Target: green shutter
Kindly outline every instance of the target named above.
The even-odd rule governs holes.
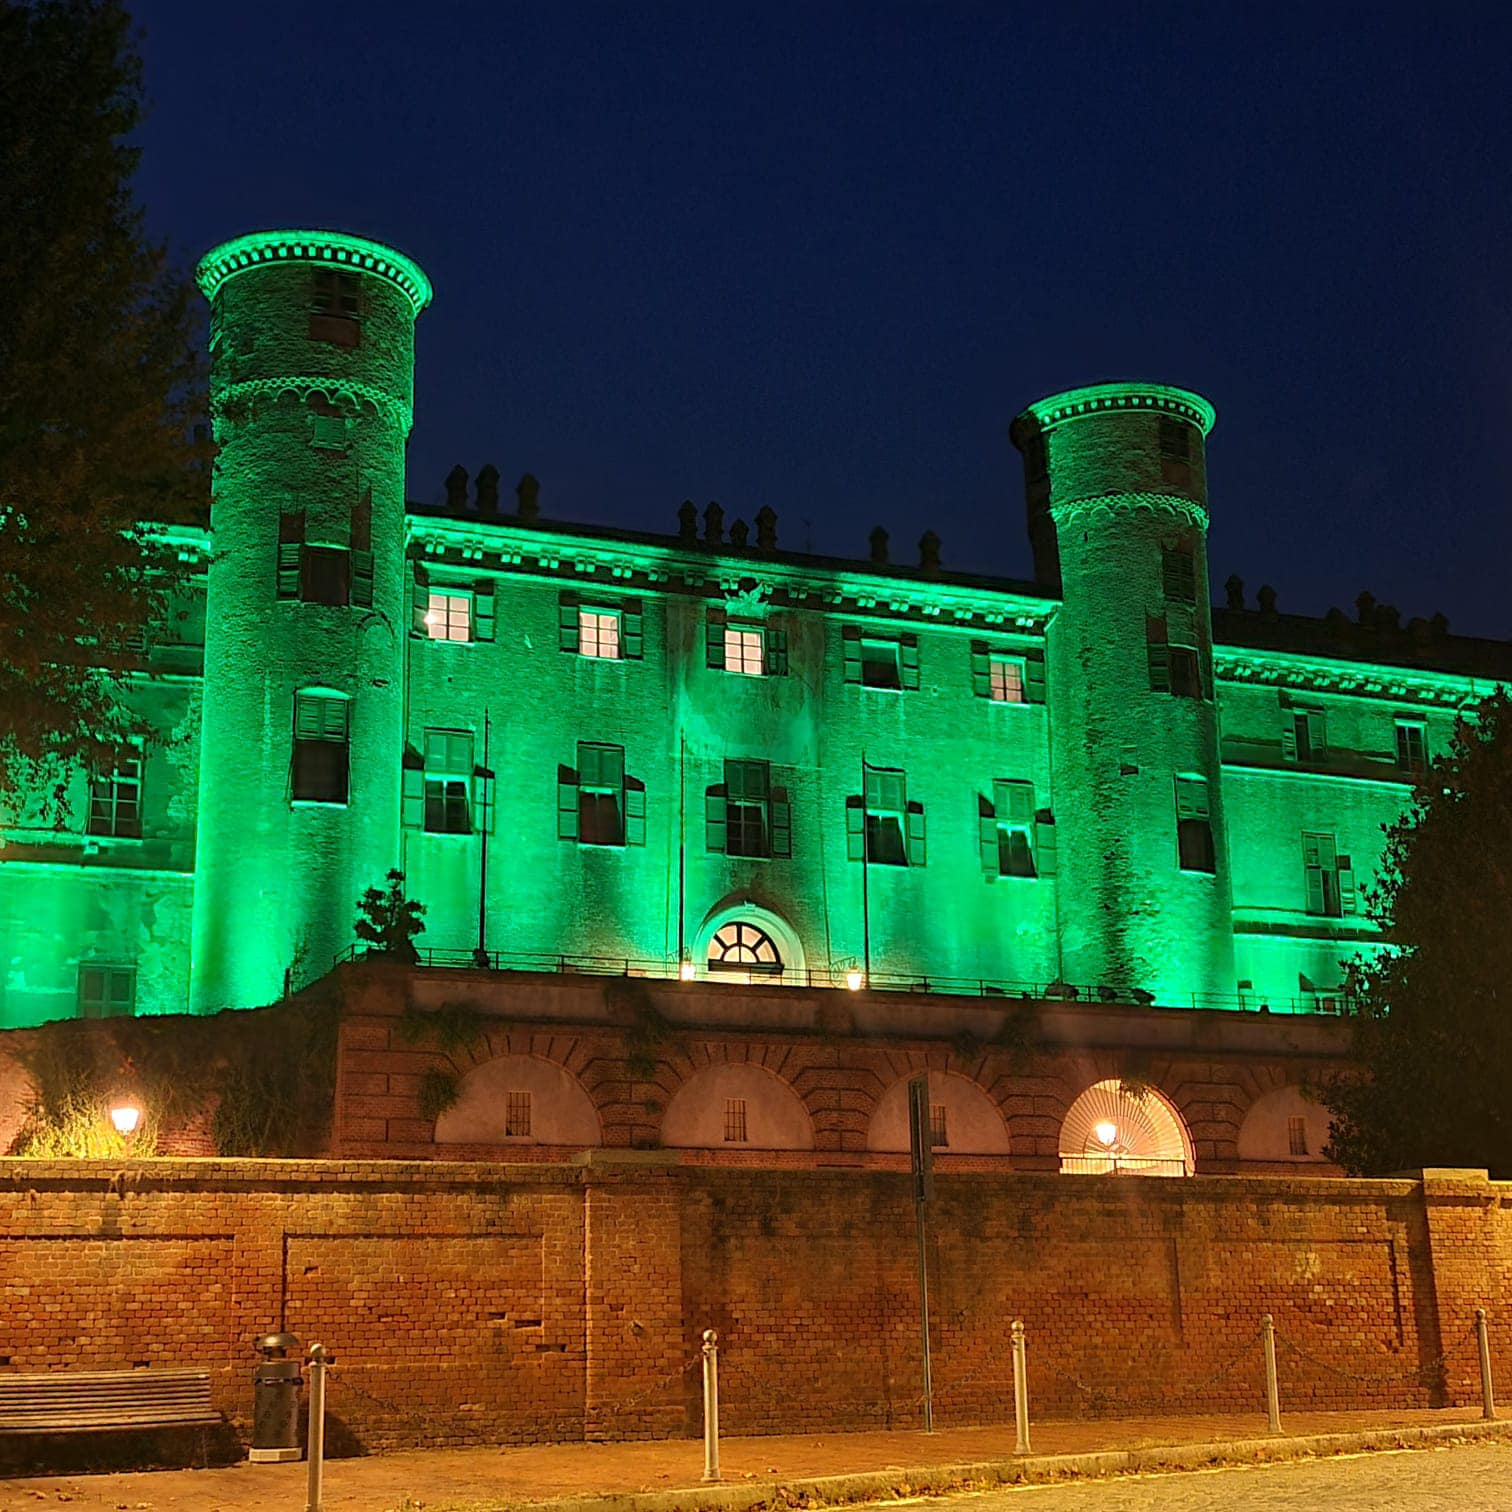
[[[846,799],[846,819],[847,859],[853,861],[862,861],[865,855],[865,811],[862,799],[855,797]]]
[[[411,634],[429,636],[426,621],[429,605],[429,583],[428,576],[422,568],[417,568],[410,586],[411,606]]]
[[[782,858],[790,857],[792,853],[791,822],[791,805],[785,788],[775,787],[771,790],[770,807],[770,848],[773,857]]]
[[[564,765],[559,765],[557,791],[557,818],[559,839],[577,841],[579,833],[579,792],[577,774],[573,769]]]
[[[1149,680],[1151,691],[1170,692],[1171,686],[1169,647],[1163,643],[1150,642],[1147,646]]]
[[[861,639],[859,627],[846,625],[842,629],[842,638],[844,661],[844,682],[858,684],[861,680]]]
[[[764,635],[764,657],[766,674],[770,676],[787,676],[789,668],[787,632],[783,630],[767,628]]]
[[[474,788],[476,796],[476,825],[479,833],[493,833],[495,809],[495,774],[490,770],[481,767],[476,769],[474,777]]]
[[[424,809],[424,770],[407,757],[402,774],[402,822],[404,827],[417,829],[423,827]]]
[[[374,558],[372,551],[354,549],[351,553],[351,603],[360,607],[371,607],[373,602]]]
[[[1000,875],[1001,869],[999,850],[999,829],[996,809],[990,801],[978,794],[979,839],[980,859],[983,874],[990,879]]]
[[[1322,872],[1321,868],[1315,865],[1305,865],[1305,876],[1306,912],[1321,915],[1324,911],[1324,902]]]
[[[905,634],[900,639],[900,676],[901,684],[904,689],[915,690],[920,687],[919,649],[917,635]]]
[[[1352,914],[1357,911],[1357,892],[1351,858],[1345,854],[1337,857],[1338,880],[1341,903],[1341,913]]]
[[[726,665],[725,654],[725,632],[727,620],[724,610],[710,608],[706,618],[706,664],[710,669],[724,670]]]
[[[565,652],[577,653],[579,649],[579,604],[577,595],[564,591],[559,598],[559,649]]]
[[[1032,784],[1021,780],[999,780],[994,782],[994,794],[996,817],[1001,822],[1027,827],[1033,822],[1034,814],[1033,791]]]
[[[297,541],[280,541],[277,548],[276,587],[276,596],[281,599],[295,599],[299,594],[301,560],[303,548],[302,543]]]
[[[1046,677],[1045,654],[1043,649],[1031,648],[1024,652],[1025,688],[1025,702],[1035,704],[1044,704],[1046,700]]]
[[[644,845],[646,841],[646,796],[644,784],[635,779],[629,779],[623,790],[624,812],[624,836],[626,845]]]
[[[727,803],[725,787],[721,784],[710,788],[706,794],[706,850],[712,853],[725,853],[727,846]]]
[[[641,599],[627,600],[621,611],[621,658],[638,660],[643,658],[643,609]]]
[[[922,803],[909,803],[906,813],[907,857],[909,866],[923,866],[926,861],[925,826],[925,817]]]
[[[495,600],[493,582],[479,579],[474,586],[473,609],[473,639],[483,642],[492,642],[495,638]]]
[[[1037,812],[1035,827],[1035,863],[1037,875],[1042,878],[1055,876],[1058,868],[1058,857],[1056,827],[1052,811],[1045,809]]]
[[[989,698],[991,693],[990,658],[987,643],[980,641],[972,641],[970,645],[970,659],[972,690],[976,697]]]

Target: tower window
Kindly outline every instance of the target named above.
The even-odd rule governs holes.
[[[505,1126],[504,1131],[506,1138],[528,1138],[532,1132],[532,1100],[530,1091],[509,1091],[506,1095]]]
[[[345,450],[348,442],[348,423],[346,418],[338,413],[317,413],[311,416],[312,425],[311,445],[318,449]]]
[[[472,794],[474,770],[473,737],[470,732],[443,730],[426,730],[424,781],[424,829],[429,833],[471,834],[473,829]]]
[[[291,795],[294,801],[340,804],[347,803],[349,794],[349,701],[339,695],[300,690],[295,696],[295,727]]]
[[[1196,602],[1195,550],[1192,542],[1181,542],[1174,546],[1162,546],[1162,579],[1163,595],[1168,603],[1192,605]]]
[[[1162,481],[1180,487],[1191,486],[1191,451],[1192,429],[1186,422],[1163,415],[1158,421],[1158,440]]]
[[[1398,718],[1395,723],[1396,764],[1403,772],[1417,773],[1427,769],[1426,745],[1426,726],[1422,720]]]
[[[77,1009],[80,1018],[101,1018],[134,1015],[136,976],[136,967],[95,965],[91,963],[79,966]]]
[[[91,835],[124,838],[142,838],[142,757],[138,755],[127,758],[116,765],[108,776],[92,778],[90,784],[90,809],[86,831]]]
[[[1171,646],[1169,650],[1170,678],[1170,692],[1177,697],[1200,698],[1202,693],[1198,655],[1194,647]]]
[[[349,601],[350,577],[350,553],[341,547],[303,545],[300,558],[300,597],[303,602],[332,606],[345,606]]]
[[[578,610],[578,651],[581,656],[602,659],[621,659],[621,625],[619,612],[584,607]]]
[[[429,590],[424,622],[429,639],[464,643],[471,641],[472,594],[450,591]]]
[[[746,1098],[726,1098],[724,1108],[724,1141],[731,1143],[744,1143],[748,1141],[747,1111]]]
[[[1205,697],[1199,655],[1195,646],[1170,643],[1167,615],[1154,616],[1146,614],[1148,674],[1152,691],[1199,699]]]
[[[1180,870],[1212,874],[1216,871],[1215,852],[1210,816],[1207,780],[1199,776],[1178,776],[1175,780],[1178,850],[1178,862]]]
[[[332,268],[318,268],[313,271],[308,336],[313,339],[344,347],[357,347],[361,342],[361,287],[359,274]]]
[[[764,674],[765,660],[763,631],[758,627],[726,625],[724,632],[724,666],[727,671],[750,676],[760,676]]]

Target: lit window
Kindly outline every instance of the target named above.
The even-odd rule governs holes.
[[[933,1148],[948,1147],[947,1114],[946,1105],[942,1103],[930,1103],[930,1143]]]
[[[428,606],[423,619],[429,639],[454,642],[468,642],[471,638],[471,617],[472,601],[471,594],[432,590],[428,594]]]
[[[1178,776],[1175,780],[1178,850],[1178,862],[1180,870],[1213,874],[1216,869],[1214,844],[1210,818],[1207,781],[1199,776]]]
[[[763,634],[760,629],[726,625],[724,632],[724,664],[727,671],[753,676],[762,676],[764,671],[764,653]]]
[[[142,758],[138,756],[127,759],[116,766],[108,777],[92,778],[90,784],[90,808],[87,830],[90,835],[124,838],[140,838],[142,833],[141,810],[142,784]]]
[[[771,937],[756,925],[744,922],[732,922],[721,927],[710,939],[707,954],[708,967],[712,971],[779,975],[783,968],[779,952]]]
[[[1026,689],[1023,659],[993,655],[990,659],[989,676],[989,696],[992,701],[1017,704],[1026,702]]]
[[[1309,1154],[1305,1116],[1289,1116],[1288,1121],[1288,1130],[1289,1152],[1293,1157],[1304,1156]]]
[[[734,1143],[743,1143],[748,1141],[746,1100],[742,1098],[726,1098],[724,1110],[724,1141]]]
[[[297,801],[343,804],[348,800],[349,778],[349,701],[338,695],[304,691],[295,694],[295,727],[291,797]]]
[[[603,659],[621,659],[620,614],[616,611],[582,608],[578,612],[578,651],[581,656]]]
[[[1427,768],[1426,747],[1426,726],[1421,720],[1399,719],[1395,722],[1396,758],[1398,767],[1405,772],[1421,772]]]
[[[473,752],[473,737],[471,733],[445,730],[426,730],[424,783],[424,830],[433,833],[471,834],[473,828],[471,806],[474,769]]]
[[[89,964],[80,966],[78,981],[78,1015],[83,1018],[101,1018],[133,1015],[134,1009],[136,972],[134,967],[107,966]]]
[[[509,1091],[506,1098],[505,1127],[504,1132],[506,1137],[529,1137],[532,1131],[531,1122],[531,1093],[527,1091]]]

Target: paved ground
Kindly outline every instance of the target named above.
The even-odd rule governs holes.
[[[1144,1475],[1065,1486],[1033,1486],[934,1499],[924,1505],[939,1512],[1158,1512],[1313,1512],[1394,1512],[1489,1512],[1512,1508],[1512,1444],[1391,1452],[1162,1475]]]
[[[376,1512],[490,1500],[525,1503],[558,1497],[698,1486],[702,1468],[701,1440],[601,1444],[583,1443],[498,1449],[415,1451],[333,1461],[327,1467],[325,1504],[338,1512]],[[299,1512],[304,1507],[305,1465],[242,1465],[221,1468],[0,1480],[0,1512],[33,1512],[41,1506],[67,1504],[79,1512]],[[936,1432],[900,1431],[723,1440],[721,1456],[725,1481],[784,1479],[1003,1459],[1012,1455],[1015,1434],[1008,1424]],[[1041,1455],[1231,1440],[1264,1435],[1264,1415],[1233,1415],[1036,1424],[1031,1448]],[[1287,1414],[1283,1423],[1289,1434],[1335,1433],[1372,1428],[1479,1421],[1479,1410]],[[1049,1504],[1032,1499],[1063,1492],[1027,1488],[1013,1512],[1048,1512]],[[1122,1484],[1175,1488],[1179,1479],[1143,1478]],[[1202,1475],[1194,1484],[1214,1486],[1208,1506],[1228,1495]],[[1512,1450],[1500,1462],[1512,1489]],[[1511,1488],[1503,1501],[1474,1504],[1512,1508]],[[1448,1463],[1444,1456],[1432,1453],[1424,1463]],[[1375,1500],[1371,1512],[1393,1504]]]

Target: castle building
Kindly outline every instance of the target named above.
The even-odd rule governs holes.
[[[1510,648],[1379,613],[1322,620],[1278,614],[1272,594],[1211,608],[1205,451],[1215,412],[1196,394],[1152,383],[1099,384],[1032,403],[1016,420],[1036,578],[1022,583],[947,570],[928,532],[916,563],[894,564],[878,531],[868,561],[843,561],[785,550],[769,508],[748,525],[686,503],[667,536],[549,521],[527,476],[504,508],[496,469],[452,476],[444,509],[405,502],[415,327],[432,287],[413,261],[376,243],[322,231],[240,237],[207,254],[197,276],[211,307],[212,411],[219,449],[210,530],[168,533],[194,571],[185,602],[146,647],[132,694],[160,736],[113,773],[78,774],[67,828],[10,814],[0,855],[0,1027],[65,1017],[255,1007],[307,986],[352,949],[356,897],[396,866],[428,912],[420,947],[427,967],[658,977],[714,989],[793,988],[1115,1007],[1127,1023],[1163,1011],[1326,1016],[1339,1010],[1343,960],[1376,944],[1360,900],[1417,773],[1446,745],[1459,712],[1512,670]]]

